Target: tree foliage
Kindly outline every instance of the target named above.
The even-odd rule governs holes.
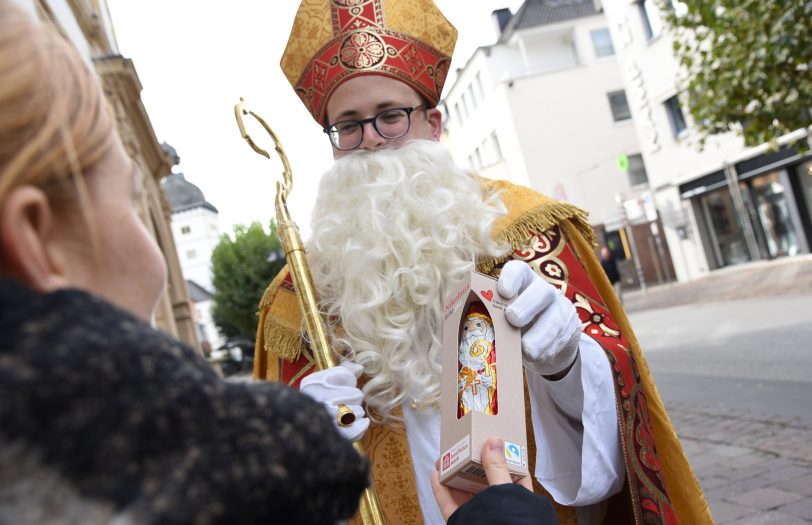
[[[275,223],[271,221],[269,234],[257,221],[248,226],[238,225],[234,227],[233,238],[224,234],[212,255],[212,265],[214,292],[212,315],[214,322],[226,337],[242,337],[252,339],[256,334],[258,305],[265,288],[285,264],[280,242],[277,236]]]
[[[686,73],[683,86],[690,112],[704,140],[710,135],[732,131],[740,133],[749,147],[767,142],[775,146],[777,137],[812,124],[812,0],[682,0],[680,9],[665,9],[668,20],[675,31],[675,52]]]

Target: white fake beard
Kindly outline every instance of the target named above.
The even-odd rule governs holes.
[[[506,212],[497,195],[483,196],[481,184],[475,177],[456,166],[446,148],[432,141],[413,141],[401,147],[359,152],[337,160],[333,168],[322,177],[311,223],[312,236],[306,246],[312,274],[319,294],[323,313],[340,322],[345,334],[334,340],[349,359],[362,366],[369,379],[363,387],[367,407],[377,419],[397,419],[391,412],[408,397],[419,405],[437,405],[440,394],[442,322],[442,298],[462,283],[473,268],[476,255],[497,256],[507,252],[507,247],[498,247],[489,237],[494,220]]]

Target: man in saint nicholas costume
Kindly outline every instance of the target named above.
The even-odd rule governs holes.
[[[284,269],[267,289],[261,302],[254,374],[257,378],[286,382],[323,403],[346,438],[359,441],[372,460],[373,480],[388,524],[444,523],[432,494],[431,476],[440,453],[440,403],[442,294],[457,288],[473,269],[497,277],[500,294],[515,300],[507,311],[508,321],[521,329],[526,385],[529,454],[535,489],[552,497],[561,524],[712,524],[700,487],[686,460],[627,319],[594,253],[594,234],[581,210],[504,181],[486,180],[457,167],[440,143],[442,113],[437,109],[458,32],[430,0],[302,0],[281,63],[283,71],[331,145],[336,162],[322,177],[306,252],[323,311],[331,321],[332,342],[342,364],[319,372],[303,340],[301,318],[289,273]],[[347,419],[339,407],[349,406],[356,417]]]

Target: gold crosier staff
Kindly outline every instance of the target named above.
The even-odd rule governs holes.
[[[277,232],[285,252],[285,257],[293,278],[298,303],[303,314],[306,334],[319,369],[325,369],[336,365],[336,359],[328,340],[326,325],[319,312],[317,295],[305,256],[304,247],[297,227],[290,215],[287,205],[287,198],[292,188],[292,172],[286,155],[276,134],[262,118],[252,111],[245,109],[245,102],[243,98],[234,107],[235,116],[241,135],[256,153],[270,159],[270,154],[255,143],[247,132],[243,120],[243,115],[251,115],[260,123],[270,136],[284,167],[283,181],[277,181],[277,190],[275,202],[277,227]],[[362,521],[365,525],[384,525],[383,513],[374,488],[371,486],[364,491],[360,503],[360,513]],[[353,446],[362,455],[363,450],[359,443],[355,442]]]

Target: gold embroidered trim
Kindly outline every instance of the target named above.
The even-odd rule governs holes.
[[[530,210],[523,214],[509,225],[505,229],[494,236],[494,240],[502,244],[508,243],[515,248],[523,246],[527,241],[530,232],[543,233],[565,222],[569,221],[591,246],[596,246],[596,238],[593,230],[587,220],[587,213],[573,205],[564,203],[550,202]],[[509,253],[503,256],[486,258],[479,261],[477,268],[480,273],[490,274],[495,266],[509,259],[513,255]]]

